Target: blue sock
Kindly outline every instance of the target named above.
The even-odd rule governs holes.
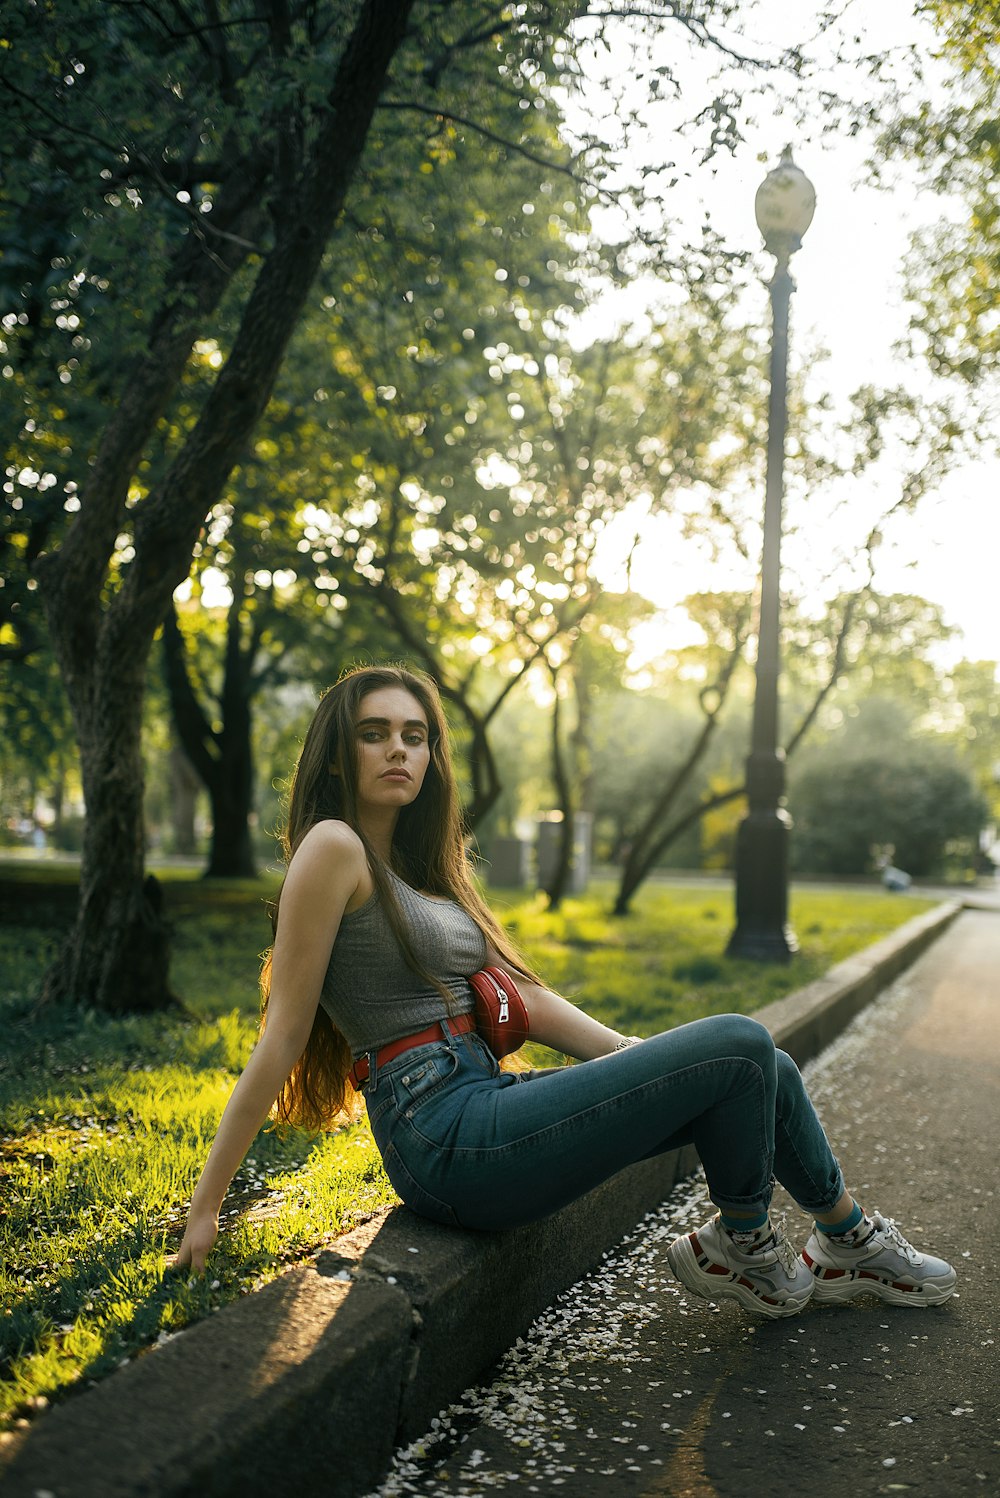
[[[851,1231],[860,1225],[864,1218],[864,1214],[860,1206],[856,1202],[853,1210],[844,1220],[834,1225],[824,1224],[818,1221],[814,1224],[818,1230],[830,1236],[839,1236]]]
[[[730,1216],[720,1211],[720,1224],[727,1232],[748,1232],[757,1230],[767,1225],[769,1220],[768,1214],[766,1211],[754,1217],[736,1217]]]

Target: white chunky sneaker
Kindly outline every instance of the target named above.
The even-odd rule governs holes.
[[[822,1304],[846,1302],[862,1295],[873,1295],[890,1304],[916,1306],[940,1304],[951,1296],[956,1286],[956,1271],[945,1261],[920,1252],[905,1239],[893,1221],[876,1212],[871,1214],[872,1230],[866,1237],[849,1245],[842,1244],[837,1236],[813,1231],[800,1258],[813,1277],[815,1301]]]
[[[813,1291],[813,1279],[779,1228],[775,1227],[757,1243],[746,1247],[737,1245],[716,1217],[698,1230],[675,1240],[667,1250],[667,1258],[673,1273],[689,1291],[701,1297],[716,1301],[725,1298],[735,1299],[746,1309],[769,1318],[795,1315],[807,1304]]]

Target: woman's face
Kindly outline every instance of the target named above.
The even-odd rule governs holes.
[[[426,716],[418,700],[405,688],[390,686],[374,689],[360,700],[356,727],[358,804],[360,808],[384,810],[400,809],[412,803],[420,792],[430,760],[429,728]]]

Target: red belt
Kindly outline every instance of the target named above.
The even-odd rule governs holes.
[[[476,1028],[475,1014],[469,1013],[455,1018],[441,1019],[420,1032],[399,1039],[384,1046],[376,1054],[376,1067],[381,1067],[410,1049],[420,1045],[431,1043],[442,1038],[442,1026],[446,1026],[453,1035],[468,1033]],[[355,1062],[347,1077],[356,1091],[358,1091],[370,1075],[369,1057],[365,1054]]]

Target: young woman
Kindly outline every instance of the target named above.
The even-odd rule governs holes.
[[[795,1065],[757,1021],[737,1014],[706,1018],[642,1041],[619,1035],[551,991],[527,967],[470,881],[444,721],[436,689],[428,679],[397,668],[365,668],[347,675],[323,697],[307,734],[293,780],[287,834],[287,872],[280,896],[273,950],[262,976],[264,1019],[261,1037],[233,1092],[195,1193],[175,1266],[202,1270],[218,1233],[218,1212],[233,1175],[273,1107],[279,1120],[327,1126],[354,1100],[349,1074],[362,1092],[388,1177],[408,1207],[444,1225],[498,1230],[545,1216],[631,1163],[693,1141],[702,1161],[717,1214],[706,1226],[675,1241],[667,1253],[673,1271],[690,1291],[713,1299],[728,1297],[768,1317],[796,1314],[808,1300],[845,1301],[865,1292],[905,1306],[939,1303],[952,1294],[956,1277],[949,1264],[916,1251],[888,1219],[866,1216],[850,1195]],[[473,1027],[469,977],[487,964],[511,973],[528,1007],[532,1036],[581,1063],[542,1073],[503,1072]],[[815,1219],[815,1228],[800,1258],[767,1214],[775,1176]]]

